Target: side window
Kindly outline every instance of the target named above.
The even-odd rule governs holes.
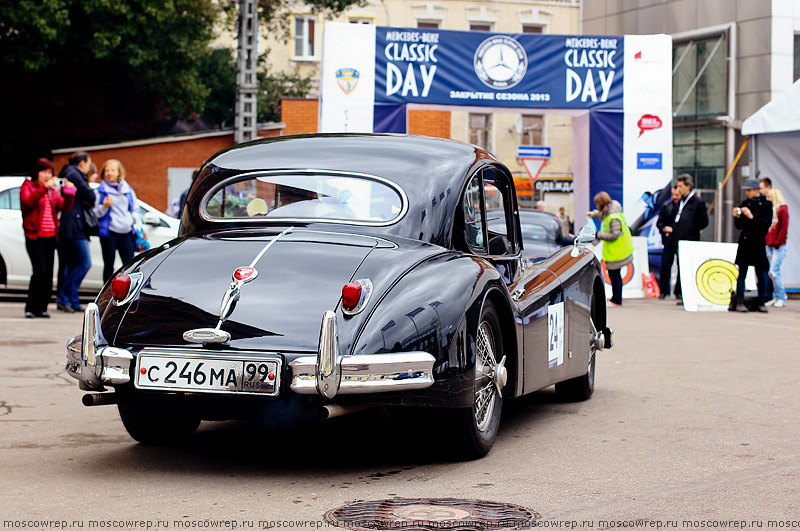
[[[20,198],[19,200],[20,188],[11,188],[11,189],[0,192],[0,209],[9,210],[20,210]]]
[[[485,241],[483,227],[482,196],[481,183],[480,175],[475,175],[470,181],[465,190],[463,203],[465,238],[466,242],[473,250],[480,251],[485,250]]]
[[[513,216],[511,212],[512,204],[510,200],[508,183],[494,169],[486,169],[483,174],[484,182],[484,191],[488,236],[488,251],[490,255],[498,256],[515,254],[513,225],[512,224]]]
[[[7,190],[0,193],[0,209],[8,210],[11,209],[11,204],[9,191]]]

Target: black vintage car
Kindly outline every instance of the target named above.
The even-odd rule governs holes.
[[[534,263],[523,263],[518,211],[511,174],[495,157],[477,147],[447,140],[393,135],[335,134],[287,137],[251,142],[220,152],[205,164],[192,184],[182,216],[179,238],[137,257],[122,268],[86,310],[82,335],[69,342],[67,371],[79,380],[86,406],[116,403],[125,428],[141,443],[169,443],[191,435],[201,420],[334,416],[370,405],[435,407],[450,425],[449,433],[466,459],[486,455],[496,438],[503,398],[515,398],[555,384],[557,393],[567,400],[585,400],[593,393],[595,351],[611,345],[600,266],[592,253],[577,244],[591,240],[593,231],[581,234],[574,244]]]

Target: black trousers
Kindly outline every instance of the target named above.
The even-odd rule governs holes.
[[[38,314],[45,312],[52,295],[52,284],[54,265],[54,259],[56,247],[56,236],[51,237],[32,239],[26,237],[26,249],[31,261],[32,272],[24,311]]]
[[[620,305],[622,304],[622,297],[623,283],[621,275],[621,269],[608,269],[607,271],[612,289],[612,295],[610,299],[611,302]]]
[[[115,256],[118,251],[123,264],[131,260],[135,251],[135,236],[130,232],[122,234],[110,231],[108,236],[101,236],[100,241],[104,263],[103,280],[105,283],[113,275],[114,271]]]
[[[660,275],[659,286],[661,293],[668,296],[670,293],[670,284],[672,267],[676,253],[675,247],[670,245],[671,246],[664,246],[661,258]],[[676,293],[680,293],[680,291],[676,284]]]

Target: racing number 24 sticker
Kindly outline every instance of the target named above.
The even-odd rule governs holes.
[[[562,364],[564,356],[564,302],[548,305],[548,367],[553,368]]]

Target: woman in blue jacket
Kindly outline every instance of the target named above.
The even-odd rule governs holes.
[[[115,269],[114,264],[117,252],[123,264],[133,258],[135,250],[135,234],[136,214],[138,207],[136,195],[125,179],[125,169],[117,159],[109,159],[103,165],[100,171],[102,181],[96,190],[97,200],[94,210],[99,222],[99,234],[104,262],[103,280],[107,281],[112,275]]]

